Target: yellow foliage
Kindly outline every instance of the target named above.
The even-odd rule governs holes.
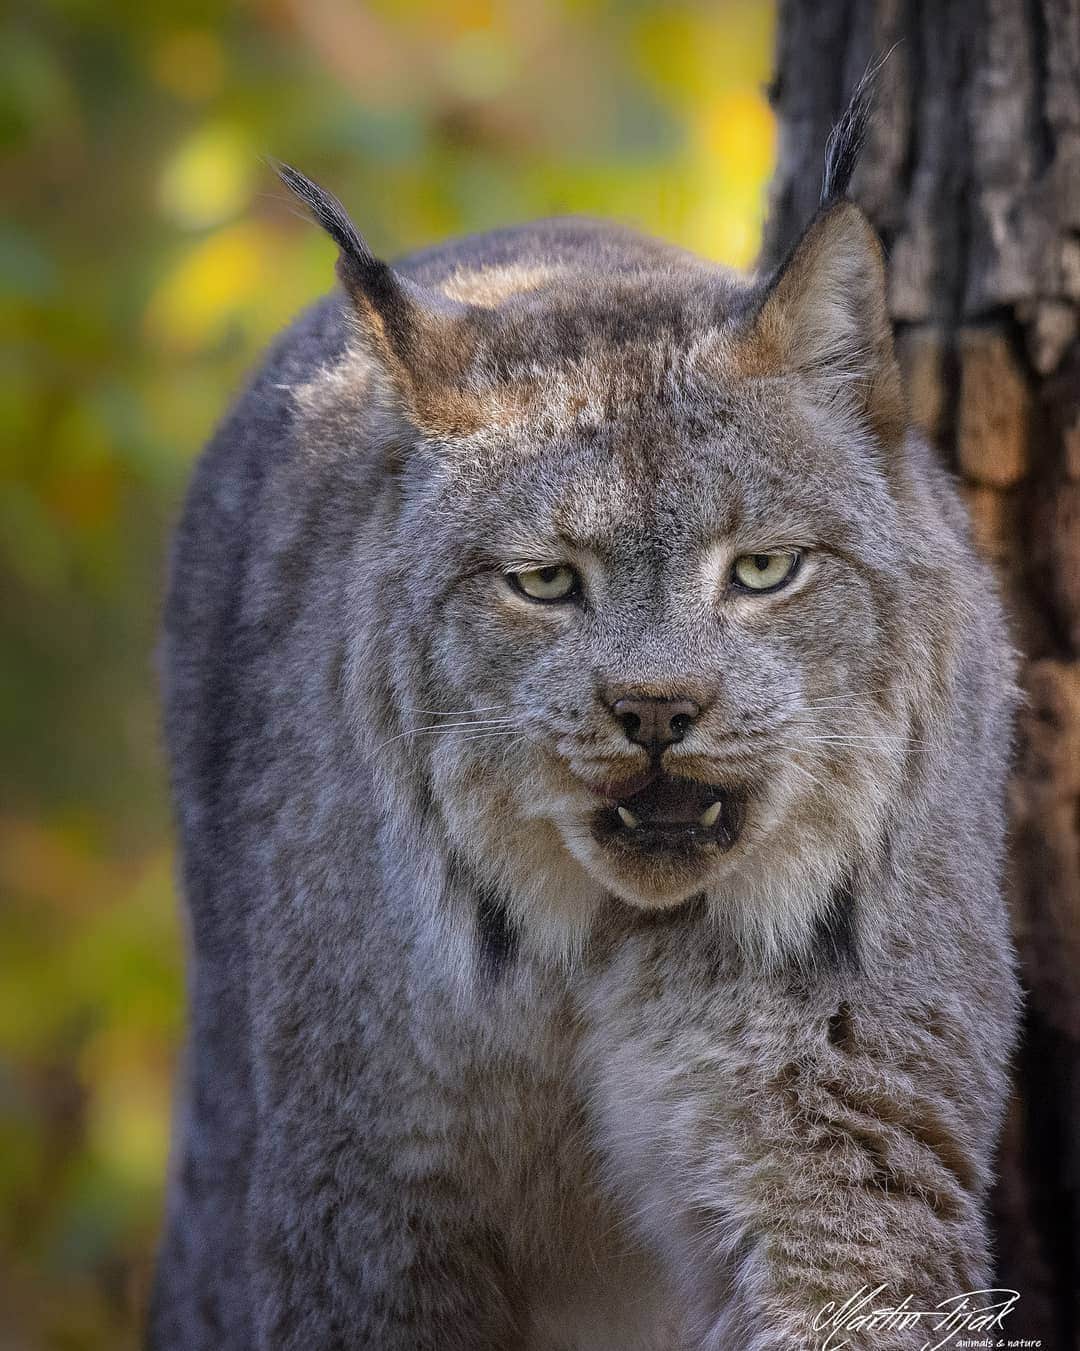
[[[161,1066],[145,1063],[120,1036],[95,1047],[95,1054],[84,1059],[85,1071],[95,1090],[89,1106],[88,1143],[98,1162],[117,1180],[149,1190],[159,1185],[162,1162],[168,1151],[170,1077],[161,1073]]]
[[[213,123],[202,127],[183,142],[166,163],[159,182],[158,199],[163,213],[182,226],[195,229],[217,224],[241,212],[249,202],[259,161],[247,137],[233,125]]]
[[[636,53],[642,68],[667,95],[690,107],[732,86],[755,87],[770,62],[775,18],[772,5],[756,0],[718,0],[709,6],[656,5],[642,8],[636,31]]]
[[[726,174],[757,188],[765,179],[775,156],[775,121],[762,90],[739,87],[721,93],[704,103],[696,123],[696,131],[705,154],[715,163],[723,166]]]
[[[746,88],[737,88],[721,92],[703,103],[694,124],[692,175],[701,186],[687,231],[689,246],[734,267],[745,268],[753,264],[758,245],[765,203],[763,187],[775,154],[775,123],[762,92]]]
[[[220,339],[262,288],[272,286],[280,244],[267,227],[257,221],[246,221],[219,230],[192,248],[163,280],[151,298],[143,323],[147,337],[164,347],[183,352],[207,346]]]

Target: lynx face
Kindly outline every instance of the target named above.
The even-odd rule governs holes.
[[[793,891],[820,899],[843,865],[876,842],[907,723],[889,643],[904,595],[897,512],[865,437],[775,381],[723,374],[716,350],[702,367],[675,351],[651,364],[640,350],[624,369],[596,370],[572,387],[564,375],[537,398],[534,417],[511,431],[483,431],[484,454],[448,445],[424,471],[418,505],[397,545],[415,560],[408,594],[428,598],[425,679],[415,707],[439,711],[412,720],[433,730],[411,738],[415,752],[429,756],[437,798],[458,848],[495,871],[505,890],[533,893],[540,875],[554,888],[573,886],[559,855],[570,856],[600,888],[635,906],[668,907],[704,891],[721,909],[741,902],[765,911]],[[588,385],[618,392],[618,400],[591,398]]]
[[[903,414],[885,311],[879,247],[861,213],[846,203],[825,214],[769,285],[742,282],[690,256],[652,245],[632,272],[573,272],[558,264],[457,273],[428,294],[373,259],[334,201],[302,182],[301,191],[344,250],[339,269],[357,313],[358,341],[341,366],[303,394],[308,444],[344,435],[387,443],[398,467],[370,540],[360,547],[349,685],[386,793],[425,794],[449,854],[464,859],[525,932],[562,947],[583,934],[597,906],[612,896],[636,908],[668,908],[700,894],[748,945],[768,955],[806,943],[854,869],[880,849],[909,759],[913,729],[934,680],[949,570],[923,542],[903,470]]]

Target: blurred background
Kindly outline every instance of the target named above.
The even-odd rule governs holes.
[[[332,282],[333,246],[294,213],[263,157],[292,161],[341,195],[375,249],[387,257],[453,235],[549,214],[580,212],[620,217],[728,264],[749,264],[758,245],[775,144],[764,90],[773,57],[773,7],[758,0],[657,4],[556,0],[358,3],[347,0],[164,0],[14,0],[0,46],[0,130],[9,212],[0,232],[3,350],[0,527],[1,721],[5,771],[0,789],[0,1350],[134,1348],[159,1222],[168,1145],[170,1091],[183,1023],[183,935],[177,907],[153,659],[168,537],[194,457],[268,338]]]

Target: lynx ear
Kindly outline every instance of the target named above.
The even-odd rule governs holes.
[[[336,197],[290,166],[282,164],[276,170],[286,186],[300,198],[340,249],[336,270],[355,311],[362,334],[373,356],[379,359],[415,413],[424,413],[439,403],[439,393],[457,385],[472,349],[468,308],[421,287],[396,272],[390,265],[375,257]]]
[[[903,431],[905,413],[886,300],[885,274],[880,243],[864,213],[852,201],[840,200],[817,216],[773,279],[752,323],[752,340],[773,367],[818,379],[836,400],[847,402],[868,418],[877,435],[891,441]]]

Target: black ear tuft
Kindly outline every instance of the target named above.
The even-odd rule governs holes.
[[[416,288],[410,289],[389,265],[375,256],[352,222],[343,206],[335,196],[290,166],[278,163],[275,167],[282,181],[308,208],[317,222],[340,248],[337,271],[359,315],[368,317],[368,324],[398,358],[405,358],[413,347],[417,321]]]
[[[341,251],[343,261],[349,271],[362,275],[380,271],[387,266],[376,258],[352,222],[340,201],[332,194],[286,163],[276,163],[275,168],[281,180],[308,208],[319,225],[329,234]]]
[[[846,109],[830,134],[826,145],[824,173],[821,195],[821,205],[827,206],[847,197],[852,176],[866,141],[873,108],[874,87],[877,75],[890,53],[886,53],[884,57],[868,66],[853,93]]]
[[[336,272],[351,306],[352,331],[367,355],[377,361],[405,401],[407,414],[422,424],[448,434],[465,428],[471,410],[460,396],[461,376],[473,353],[476,333],[468,324],[466,307],[397,273],[391,266],[374,255],[337,198],[288,164],[272,162],[280,178],[339,247]],[[457,403],[444,395],[452,387]]]

